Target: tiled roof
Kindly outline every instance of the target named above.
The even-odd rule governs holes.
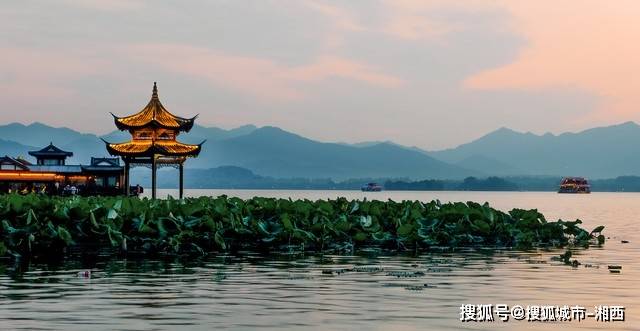
[[[106,143],[108,152],[113,155],[130,156],[142,156],[156,154],[171,156],[197,156],[200,152],[202,143],[197,145],[186,144],[171,140],[167,141],[157,140],[138,140],[138,141],[119,143]]]
[[[22,160],[20,159],[15,159],[5,155],[4,157],[0,157],[0,164],[9,164],[21,169],[26,170],[28,169],[28,165],[30,165],[30,164],[22,162]]]
[[[56,156],[69,157],[73,155],[73,153],[72,152],[64,151],[57,147],[51,143],[49,145],[37,151],[29,151],[28,153],[33,156],[37,157],[42,156]]]
[[[156,84],[154,82],[154,86],[151,100],[140,112],[126,117],[118,117],[113,114],[116,126],[121,130],[127,130],[133,128],[140,128],[150,126],[155,126],[183,131],[189,131],[192,127],[197,116],[192,118],[183,118],[172,114],[162,105],[158,97]]]
[[[28,166],[29,170],[33,172],[45,172],[66,173],[81,173],[83,168],[79,165],[32,165]]]
[[[91,160],[91,166],[118,166],[120,165],[119,158],[109,158],[103,157],[99,158],[97,157],[92,157]]]

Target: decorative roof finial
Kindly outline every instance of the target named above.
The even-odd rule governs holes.
[[[156,82],[154,82],[152,97],[153,98],[158,98],[158,94]]]

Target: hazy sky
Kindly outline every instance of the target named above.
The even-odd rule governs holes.
[[[351,142],[387,139],[428,149],[456,146],[502,126],[535,133],[571,131],[630,120],[640,120],[640,0],[489,1],[415,0],[283,0],[137,1],[133,0],[41,1],[1,1],[0,7],[0,122],[39,122],[102,134],[115,129],[108,111],[122,116],[139,111],[149,100],[153,81],[157,81],[162,102],[176,115],[191,116],[200,113],[199,124],[228,128],[245,124],[274,125],[318,140]]]

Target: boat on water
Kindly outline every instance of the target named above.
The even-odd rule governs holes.
[[[564,177],[561,182],[558,193],[591,193],[591,189],[587,179],[582,177]]]
[[[361,187],[361,190],[364,192],[377,192],[382,191],[382,186],[376,183],[367,183]]]

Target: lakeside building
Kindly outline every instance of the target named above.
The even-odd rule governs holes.
[[[131,138],[128,142],[112,143],[105,141],[107,151],[115,158],[92,158],[89,164],[67,165],[66,158],[73,156],[72,152],[62,150],[51,143],[42,149],[28,152],[37,160],[34,164],[20,157],[14,158],[7,156],[0,158],[0,192],[41,193],[56,195],[76,194],[87,195],[128,195],[141,193],[141,188],[136,186],[133,193],[130,184],[130,167],[146,166],[152,169],[152,198],[156,199],[157,177],[157,168],[166,166],[179,168],[179,198],[183,197],[184,162],[190,157],[198,157],[204,141],[197,145],[187,144],[177,141],[176,137],[182,132],[190,131],[197,115],[191,118],[184,118],[171,114],[161,103],[158,96],[157,86],[154,82],[151,100],[140,112],[129,116],[121,117],[112,114],[116,127],[122,131],[129,131]],[[120,166],[120,158],[124,162],[124,166]]]
[[[140,112],[129,116],[121,117],[112,114],[116,127],[122,131],[128,131],[131,135],[131,140],[120,143],[111,143],[104,140],[108,152],[112,155],[121,157],[124,162],[124,180],[125,194],[130,195],[129,175],[131,166],[147,166],[151,168],[152,174],[152,199],[156,198],[157,179],[157,167],[175,167],[179,169],[179,198],[183,198],[183,183],[184,163],[188,157],[197,157],[201,151],[201,147],[204,141],[197,145],[187,144],[177,141],[176,137],[182,132],[189,132],[193,126],[197,115],[191,118],[183,118],[170,113],[159,100],[157,86],[154,81],[151,100]]]
[[[51,143],[49,145],[39,150],[27,152],[36,159],[35,164],[22,158],[13,158],[9,156],[0,157],[0,192],[43,193],[54,195],[76,194],[85,195],[114,195],[121,194],[124,172],[124,167],[120,165],[120,160],[116,158],[98,158],[92,157],[89,164],[66,164],[67,158],[73,156],[72,152],[62,150]]]

